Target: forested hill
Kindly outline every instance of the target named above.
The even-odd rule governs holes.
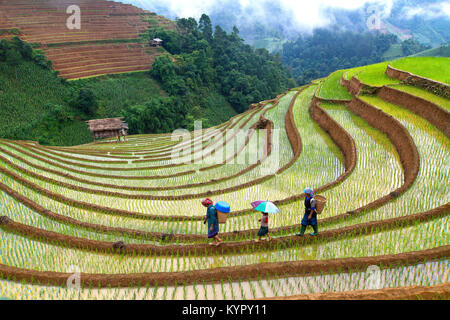
[[[215,26],[214,33],[210,18],[203,14],[199,22],[192,18],[177,20],[178,32],[165,30],[160,28],[151,31],[151,36],[161,38],[165,49],[175,57],[175,62],[167,56],[158,58],[154,64],[151,74],[162,83],[164,90],[170,94],[177,95],[185,95],[194,94],[203,88],[219,91],[239,113],[248,108],[249,104],[275,96],[284,90],[296,86],[295,82],[290,78],[290,74],[283,64],[279,55],[273,55],[264,49],[254,49],[248,45],[240,38],[238,29],[234,28],[232,33],[228,34],[219,26]]]
[[[306,36],[299,36],[296,41],[286,43],[283,47],[282,54],[283,62],[292,69],[292,73],[299,84],[304,84],[308,83],[312,80],[324,77],[336,70],[372,64],[386,60],[386,53],[392,46],[397,46],[400,51],[399,56],[408,56],[423,51],[429,47],[422,45],[411,39],[400,43],[397,37],[391,34],[365,33],[355,33],[348,31],[344,31],[325,29],[315,29],[312,35]]]
[[[192,129],[195,120],[202,120],[204,128],[222,123],[237,113],[246,110],[252,103],[272,98],[296,84],[279,56],[272,55],[264,49],[256,50],[244,43],[236,29],[230,34],[218,27],[213,31],[209,17],[205,15],[198,23],[195,19],[180,19],[172,31],[157,25],[141,35],[142,45],[147,45],[155,36],[164,39],[166,49],[160,48],[160,57],[156,59],[150,71],[112,75],[68,81],[58,77],[58,73],[53,71],[51,62],[47,62],[43,51],[36,49],[17,37],[0,41],[0,138],[27,140],[34,140],[46,145],[77,145],[89,142],[93,139],[84,122],[91,119],[123,116],[130,126],[130,133],[165,133],[181,128]]]

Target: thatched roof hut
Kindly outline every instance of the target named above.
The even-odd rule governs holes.
[[[98,139],[118,137],[126,135],[128,130],[128,126],[123,120],[123,118],[108,118],[106,119],[100,119],[87,121],[90,130],[94,136],[94,141]]]

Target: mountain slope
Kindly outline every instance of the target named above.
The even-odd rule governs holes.
[[[148,11],[130,5],[112,1],[96,0],[74,0],[51,1],[47,0],[27,1],[22,0],[13,2],[4,0],[0,0],[0,11],[2,15],[0,22],[0,30],[18,30],[20,38],[26,42],[38,44],[49,58],[53,61],[54,70],[60,71],[62,78],[73,79],[116,73],[149,70],[155,58],[161,54],[159,50],[149,47],[148,43],[143,43],[141,36],[152,23],[169,30],[175,29],[175,24],[171,21]],[[73,13],[66,13],[68,7],[76,4],[81,10],[80,29],[70,29],[67,25]],[[12,36],[11,32],[5,32],[2,38],[8,38]]]

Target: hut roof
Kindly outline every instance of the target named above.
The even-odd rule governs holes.
[[[100,119],[87,121],[90,131],[94,132],[101,131],[114,130],[118,130],[122,129],[124,126],[122,119],[124,118],[109,118],[105,119]]]
[[[154,40],[153,38],[153,41],[158,42],[163,42],[163,40],[159,38],[155,38]]]

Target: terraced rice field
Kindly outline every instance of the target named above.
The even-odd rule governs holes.
[[[441,124],[443,118],[448,123],[448,100],[425,90],[402,84],[386,77],[384,64],[337,72],[308,86],[291,90],[214,128],[188,133],[131,136],[125,144],[106,141],[74,147],[43,147],[33,142],[0,140],[0,295],[16,299],[222,299],[301,298],[320,293],[328,295],[359,290],[363,298],[368,289],[405,288],[405,292],[416,292],[408,287],[444,288],[444,298],[448,298],[449,268],[449,165],[450,147],[449,134]],[[363,85],[392,87],[428,109],[425,116],[407,104],[395,104],[384,99],[381,93],[350,95],[338,78],[357,74]],[[319,236],[296,236],[304,210],[304,187],[311,187],[327,199],[327,206],[319,218]],[[205,209],[200,202],[205,197],[228,202],[232,208],[226,223],[219,226],[223,243],[217,247],[209,245],[204,224]],[[269,218],[272,241],[256,242],[260,214],[251,210],[250,203],[256,200],[273,200],[281,211]],[[388,91],[387,98],[399,93]]]
[[[141,41],[141,35],[147,30],[150,25],[147,18],[152,17],[158,25],[166,29],[175,29],[175,24],[169,20],[133,6],[113,1],[98,0],[56,1],[52,2],[47,0],[29,1],[12,1],[0,0],[0,11],[2,15],[0,21],[0,29],[16,29],[20,31],[19,37],[26,42],[39,44],[46,55],[53,63],[53,69],[59,71],[60,76],[69,80],[109,74],[150,70],[154,60],[162,53],[156,48],[150,47]],[[70,16],[66,11],[70,5],[76,5],[80,8],[81,16],[81,22],[80,29],[69,29],[66,22]],[[0,37],[7,38],[14,36],[11,32]]]

